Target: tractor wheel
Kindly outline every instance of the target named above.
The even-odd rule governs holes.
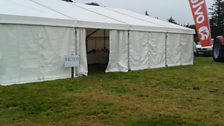
[[[212,54],[214,61],[219,62],[224,62],[224,46],[222,44],[221,39],[217,38],[214,42],[212,53]]]

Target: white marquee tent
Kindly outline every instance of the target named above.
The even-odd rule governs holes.
[[[135,13],[127,10],[104,7],[84,5],[75,3],[70,3],[59,0],[0,0],[0,85],[5,85],[26,83],[67,78],[71,77],[71,68],[64,68],[64,55],[76,54],[80,56],[80,65],[74,73],[77,76],[88,74],[88,66],[86,47],[90,44],[86,44],[89,29],[95,29],[95,31],[102,29],[108,32],[103,36],[108,38],[109,57],[109,61],[106,72],[126,72],[130,70],[140,70],[145,69],[171,66],[188,65],[193,64],[193,38],[194,30],[189,29],[163,21]],[[96,41],[100,41],[99,36],[91,36]]]

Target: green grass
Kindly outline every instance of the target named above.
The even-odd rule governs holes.
[[[212,58],[204,57],[200,57],[195,59],[195,65],[189,66],[167,68],[155,69],[125,73],[111,73],[95,72],[98,70],[93,70],[91,76],[72,79],[61,80],[10,86],[6,87],[0,86],[0,125],[5,126],[172,126],[176,125],[191,126],[224,126],[224,64],[213,62]]]

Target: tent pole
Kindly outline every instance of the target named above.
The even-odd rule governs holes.
[[[86,53],[88,53],[88,38],[86,36]]]
[[[106,30],[104,28],[104,49],[106,49]]]
[[[71,67],[71,78],[74,78],[74,67]]]
[[[130,31],[128,29],[128,71],[130,71]]]
[[[168,67],[167,59],[167,55],[168,49],[167,51],[168,42],[167,44],[168,38],[168,33],[166,33],[165,38],[165,66]]]
[[[79,50],[78,44],[79,46],[78,41],[79,43],[78,39],[79,35],[78,37],[77,29],[75,29],[75,34],[76,38],[75,45],[75,55],[78,55],[78,48]],[[74,78],[74,71],[77,76],[78,74],[78,67],[74,68],[73,66],[72,69],[72,73],[71,77]],[[80,31],[79,30],[79,32],[80,32]]]

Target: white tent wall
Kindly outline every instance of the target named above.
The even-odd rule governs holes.
[[[181,35],[179,34],[167,34],[167,42],[166,44],[167,48],[166,52],[167,50],[167,65],[170,66],[176,66],[181,65],[181,57],[182,59],[181,54],[182,49],[181,44]]]
[[[82,34],[86,33],[82,30],[80,30],[76,33],[80,33],[79,37],[75,36],[75,29],[73,28],[40,26],[20,25],[0,25],[0,79],[0,85],[5,85],[25,83],[59,79],[67,78],[71,77],[71,68],[64,68],[64,56],[74,53],[76,51],[76,47],[75,43],[78,37],[80,51],[80,59],[81,64],[79,72],[85,74],[87,73],[87,65],[85,65],[86,61],[85,59],[86,57],[82,50],[85,48],[85,35]]]
[[[80,66],[78,68],[78,75],[82,76],[83,75],[87,76],[88,74],[87,56],[86,51],[86,29],[76,29],[76,43],[77,45],[75,50],[77,50],[76,55],[79,55],[80,57]]]
[[[166,65],[166,48],[165,44],[166,40],[166,33],[154,33],[150,32],[149,35],[149,67],[147,68],[158,68],[165,67]]]
[[[170,66],[188,65],[194,64],[193,63],[193,37],[192,35],[184,34],[169,34],[171,33],[167,34],[167,65]]]
[[[110,32],[110,42],[111,46],[110,51],[110,59],[107,71],[108,72],[122,71],[125,72],[128,70],[141,70],[151,68],[157,68],[169,66],[192,65],[193,63],[193,35],[185,34],[163,33],[159,33],[131,31],[127,31],[129,35],[125,39],[119,34],[125,31],[117,31],[114,30]],[[119,65],[122,61],[123,65]],[[128,60],[123,59],[127,58]],[[120,67],[124,66],[126,67]]]
[[[182,49],[181,54],[181,58],[182,56],[181,60],[181,64],[184,65],[192,65],[194,64],[194,60],[193,47],[194,40],[193,39],[193,35],[185,34],[181,34],[181,39],[180,41]]]
[[[42,31],[40,31],[39,35],[40,53],[39,51],[40,57],[40,75],[39,80],[50,80],[57,79],[66,78],[70,77],[71,73],[69,68],[65,68],[64,65],[63,59],[65,55],[68,55],[73,53],[73,49],[75,52],[75,29],[73,28],[53,27],[43,27]]]
[[[110,33],[110,38],[109,61],[106,71],[107,72],[128,72],[128,51],[129,53],[128,46],[128,31],[123,31],[111,30]]]
[[[130,40],[129,38],[130,44],[130,70],[139,70],[143,69],[152,68],[165,67],[165,33],[158,33],[142,32],[130,31]]]
[[[0,84],[17,83],[19,79],[19,73],[18,75],[19,69],[19,56],[18,58],[19,50],[18,51],[19,42],[15,40],[17,40],[19,39],[16,35],[15,37],[15,33],[17,33],[18,28],[14,26],[8,25],[0,25],[0,64]],[[31,43],[28,45],[32,45],[32,47],[34,47],[36,46],[34,42],[33,45]],[[39,56],[34,55],[32,56],[34,59],[38,57]],[[37,59],[36,61],[32,61],[34,62],[38,62]],[[31,73],[33,74],[37,74],[33,72]],[[33,52],[36,52],[34,49]],[[35,66],[32,67],[34,67],[33,69],[35,69]],[[13,42],[8,42],[11,41]],[[32,71],[32,69],[30,70]]]
[[[149,55],[149,37],[148,32],[142,32],[130,31],[129,34],[129,48],[130,46],[129,52],[130,50],[129,56],[130,70],[139,70],[146,69],[148,68],[149,58],[148,53]]]

